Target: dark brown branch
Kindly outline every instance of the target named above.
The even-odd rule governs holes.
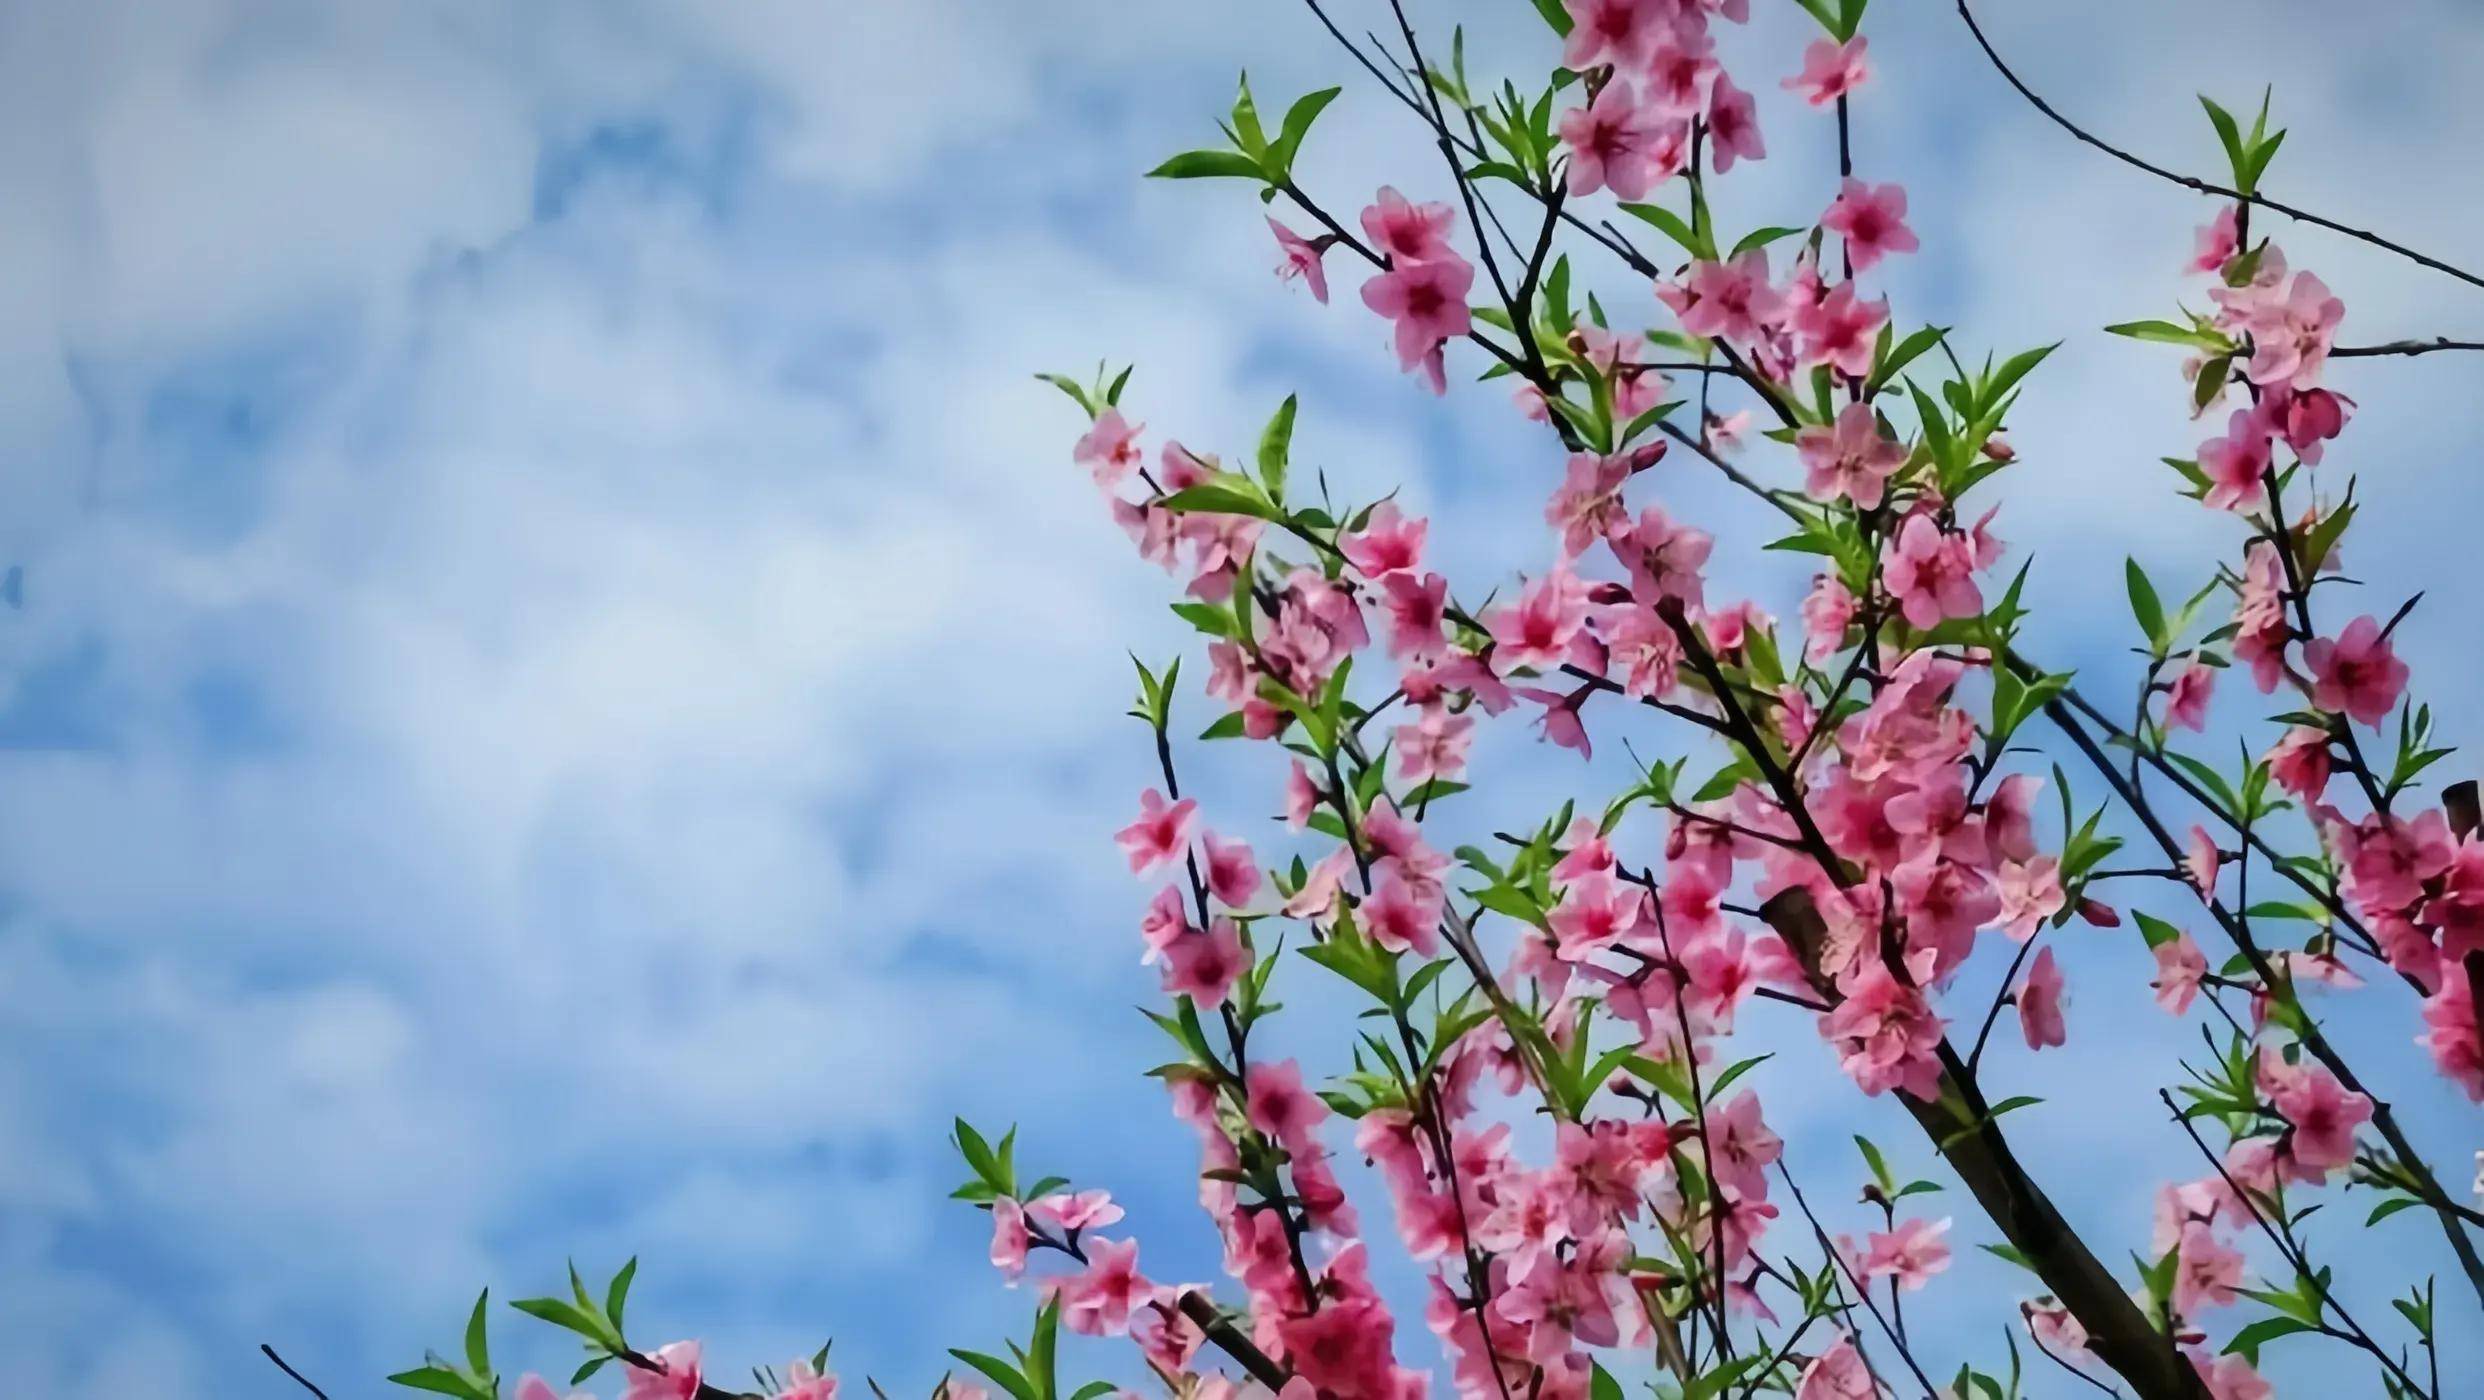
[[[1193,1289],[1182,1294],[1177,1306],[1208,1338],[1244,1367],[1252,1376],[1272,1391],[1281,1391],[1291,1376],[1232,1325],[1203,1293]]]
[[[284,1360],[271,1345],[262,1343],[259,1348],[268,1359],[301,1387],[319,1400],[330,1400],[325,1392]]]
[[[2393,253],[2482,289],[2484,278],[2366,230],[2352,227],[2301,208],[2170,170],[2111,145],[2072,122],[2026,85],[1999,55],[1978,24],[1966,0],[1957,0],[1958,12],[1987,58],[2004,79],[2041,114],[2083,143],[2137,169],[2199,193],[2255,205],[2346,236]]]
[[[2436,338],[2429,340],[2403,340],[2365,346],[2334,346],[2329,353],[2331,358],[2360,358],[2394,356],[2411,357],[2446,351],[2484,351],[2484,342]]]

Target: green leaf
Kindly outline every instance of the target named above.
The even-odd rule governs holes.
[[[2245,178],[2246,154],[2242,138],[2235,120],[2230,113],[2202,93],[2199,99],[2213,126],[2228,160],[2237,188],[2246,193],[2250,193],[2250,184]]]
[[[1265,176],[1258,162],[1239,151],[1195,150],[1174,156],[1148,172],[1148,178],[1176,179],[1233,178],[1264,180]]]
[[[1539,14],[1557,35],[1566,38],[1571,32],[1573,22],[1560,0],[1532,0]]]
[[[952,1348],[949,1354],[973,1367],[1000,1386],[1016,1400],[1039,1400],[1036,1391],[1026,1378],[1007,1362],[985,1354]]]
[[[1279,137],[1270,149],[1269,163],[1280,174],[1289,173],[1298,148],[1318,116],[1341,92],[1340,88],[1332,87],[1310,93],[1296,100],[1289,108],[1282,122]]]
[[[2126,589],[2133,615],[2150,644],[2152,653],[2162,656],[2166,648],[2165,623],[2161,601],[2146,574],[2133,558],[2126,558]]]
[[[638,1260],[633,1256],[615,1275],[608,1286],[605,1305],[605,1315],[617,1332],[621,1329],[624,1310],[631,1285],[634,1280]]]
[[[2135,908],[2132,912],[2141,930],[2147,946],[2151,950],[2178,941],[2183,935],[2180,929],[2165,920]]]
[[[1221,473],[1219,478],[1177,491],[1159,501],[1159,506],[1175,511],[1248,516],[1265,520],[1275,520],[1281,515],[1273,503],[1247,479]]]
[[[491,1374],[488,1350],[486,1316],[489,1292],[487,1287],[479,1296],[473,1308],[464,1336],[464,1346],[469,1371],[482,1378]]]
[[[2150,320],[2114,324],[2103,327],[2108,333],[2145,341],[2216,350],[2228,350],[2232,346],[2223,336],[2166,321]]]
[[[1039,373],[1034,377],[1059,389],[1073,400],[1093,419],[1099,411],[1091,401],[1085,388],[1066,376],[1055,373]]]
[[[1256,459],[1262,483],[1271,501],[1282,503],[1290,458],[1290,443],[1297,412],[1297,397],[1289,393],[1264,429],[1258,447]]]
[[[386,1378],[395,1384],[415,1389],[459,1397],[463,1400],[487,1400],[470,1382],[452,1371],[440,1366],[428,1366],[423,1368],[393,1374]]]
[[[1591,1388],[1591,1400],[1624,1400],[1624,1393],[1620,1384],[1600,1362],[1593,1364]]]
[[[1911,334],[1882,357],[1867,379],[1865,394],[1868,399],[1888,383],[1908,364],[1938,344],[1947,332],[1945,328],[1926,326]]]
[[[1729,256],[1737,257],[1756,248],[1763,248],[1786,237],[1798,235],[1806,231],[1799,228],[1780,226],[1770,226],[1757,229],[1746,235],[1734,245]]]
[[[599,1343],[607,1340],[598,1320],[576,1305],[566,1300],[546,1297],[516,1300],[509,1305],[515,1309]]]
[[[1713,245],[1695,229],[1695,224],[1658,205],[1643,203],[1622,203],[1619,208],[1656,228],[1697,258],[1713,261],[1716,257]]]
[[[2292,1317],[2278,1316],[2261,1319],[2240,1329],[2224,1349],[2227,1354],[2241,1354],[2257,1366],[2260,1347],[2269,1341],[2288,1335],[2317,1330],[2314,1325]]]

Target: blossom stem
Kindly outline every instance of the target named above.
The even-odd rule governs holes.
[[[2137,169],[2196,192],[2255,205],[2375,246],[2482,289],[2484,278],[2366,230],[2355,228],[2306,210],[2251,192],[2241,191],[2165,168],[2107,143],[2069,120],[2029,87],[2002,59],[1976,20],[1966,0],[1957,0],[1957,10],[1984,54],[2008,84],[2049,120],[2083,143]]]

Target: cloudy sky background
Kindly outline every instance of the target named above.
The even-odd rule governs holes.
[[[1300,167],[1305,185],[1349,211],[1382,179],[1444,194],[1429,153],[1295,6],[979,0],[711,5],[127,3],[0,14],[0,563],[23,566],[23,608],[0,613],[0,1299],[27,1394],[283,1394],[251,1349],[271,1339],[343,1397],[451,1338],[477,1286],[513,1297],[641,1253],[644,1326],[704,1332],[733,1361],[778,1360],[833,1333],[845,1364],[919,1391],[947,1345],[988,1345],[1026,1311],[982,1266],[980,1217],[948,1203],[947,1117],[1026,1122],[1023,1156],[1123,1192],[1162,1275],[1208,1277],[1211,1241],[1187,1203],[1190,1147],[1138,1071],[1156,1060],[1111,831],[1149,774],[1124,650],[1171,656],[1181,631],[1066,457],[1077,414],[1030,372],[1134,359],[1133,414],[1198,446],[1240,450],[1288,389],[1305,391],[1296,458],[1364,499],[1403,483],[1466,589],[1545,560],[1531,519],[1558,461],[1492,390],[1435,402],[1392,371],[1376,320],[1275,285],[1256,203],[1239,186],[1147,185],[1137,172],[1210,133],[1240,66],[1273,98],[1347,83]],[[2190,450],[2171,353],[2096,335],[2101,322],[2162,313],[2203,204],[2073,146],[2001,87],[1944,5],[1883,5],[1869,27],[1882,78],[1857,106],[1861,168],[1908,184],[1927,251],[1888,279],[1906,314],[2005,350],[2067,337],[2025,401],[2004,535],[2033,558],[2042,655],[2126,694],[2121,556],[2193,585],[2232,542],[2226,525],[2167,495],[2157,457]],[[2111,136],[2206,173],[2215,149],[2190,93],[2277,90],[2289,137],[2272,188],[2471,266],[2482,262],[2471,95],[2484,29],[2455,1],[1995,4],[1989,27],[2037,87]],[[2341,459],[2371,500],[2349,558],[2380,611],[2432,589],[2402,634],[2452,739],[2476,734],[2477,365],[2449,357],[2339,366],[2332,381],[2364,404]],[[2074,946],[2073,1056],[1996,1056],[2006,1088],[2053,1095],[2013,1121],[2033,1161],[2098,1237],[2138,1242],[2153,1180],[2197,1171],[2147,1095],[2187,1033],[2148,1009],[2135,939]],[[1808,21],[1771,0],[1728,53],[1762,101],[1772,160],[1728,185],[1727,224],[1807,223],[1830,193],[1828,129],[1780,99]],[[2349,298],[2348,340],[2484,332],[2484,294],[2309,231],[2287,244]],[[2380,987],[2338,1015],[2455,1185],[2484,1123],[2420,1073],[2405,998]],[[1763,1081],[1826,1198],[1857,1169],[1842,1133],[1889,1121],[1836,1089],[1798,1019],[1754,1034],[1791,1052]],[[1800,583],[1787,560],[1749,556],[1767,521],[1684,468],[1664,489],[1726,540],[1724,574],[1785,610]],[[1525,4],[1418,10],[1431,29],[1467,20],[1478,70],[1540,71],[1551,49]],[[1471,821],[1531,821],[1576,768],[1513,734],[1482,754],[1512,801]],[[1196,757],[1217,821],[1256,831],[1276,774],[1235,754]],[[540,1328],[498,1323],[509,1370],[568,1359]],[[2411,1214],[2362,1245],[2437,1267],[2438,1244]],[[1994,1313],[1936,1332],[1935,1355],[1992,1354]],[[2016,1288],[2001,1265],[1962,1264],[1959,1287]],[[1609,307],[1646,304],[1602,268]]]

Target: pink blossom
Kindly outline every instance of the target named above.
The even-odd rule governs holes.
[[[2271,1090],[2272,1104],[2293,1128],[2287,1148],[2294,1161],[2319,1173],[2352,1164],[2355,1128],[2372,1117],[2373,1105],[2367,1095],[2345,1090],[2329,1069],[2309,1064]]]
[[[1225,906],[1238,908],[1246,904],[1262,883],[1263,875],[1248,842],[1239,839],[1227,840],[1210,831],[1204,834],[1201,843],[1205,854],[1206,880],[1211,893]]]
[[[1703,424],[1703,435],[1709,448],[1716,453],[1729,456],[1738,453],[1743,445],[1752,417],[1751,410],[1737,410],[1723,415],[1709,414]]]
[[[1406,781],[1454,780],[1464,774],[1475,723],[1472,714],[1453,715],[1437,708],[1423,714],[1416,722],[1396,727],[1392,732],[1397,746],[1397,772]]]
[[[1867,40],[1858,35],[1842,44],[1823,39],[1812,42],[1805,51],[1803,71],[1799,74],[1780,83],[1784,89],[1802,93],[1808,103],[1814,107],[1826,106],[1859,88],[1868,78],[1869,70],[1865,57]]]
[[[2194,1222],[2182,1228],[2177,1249],[2177,1263],[2171,1297],[2176,1311],[2190,1319],[2206,1308],[2229,1306],[2234,1301],[2242,1284],[2243,1255],[2219,1242],[2206,1222]]]
[[[654,1369],[630,1368],[623,1400],[694,1400],[701,1387],[701,1345],[696,1341],[678,1341],[661,1346],[649,1358],[656,1364]]]
[[[1382,947],[1393,952],[1413,951],[1426,958],[1437,954],[1437,929],[1443,914],[1443,897],[1438,886],[1425,882],[1409,881],[1393,873],[1383,877],[1377,889],[1357,910],[1362,931]]]
[[[1295,1060],[1288,1060],[1252,1064],[1247,1075],[1248,1118],[1251,1125],[1294,1152],[1314,1146],[1313,1132],[1329,1115],[1327,1104],[1304,1088],[1301,1072]]]
[[[1084,1272],[1060,1280],[1061,1320],[1071,1331],[1084,1335],[1120,1335],[1128,1330],[1132,1310],[1145,1302],[1155,1288],[1137,1269],[1138,1242],[1096,1238],[1085,1245],[1089,1265]]]
[[[1670,122],[1654,104],[1640,104],[1629,81],[1617,77],[1607,83],[1590,104],[1565,112],[1559,124],[1559,135],[1571,153],[1568,171],[1568,193],[1581,197],[1609,187],[1617,197],[1628,200],[1643,199],[1657,182],[1673,173],[1659,165],[1658,139]]]
[[[1751,94],[1736,87],[1721,71],[1715,76],[1708,114],[1708,133],[1714,172],[1722,175],[1731,170],[1737,159],[1759,160],[1765,158],[1766,150],[1757,117],[1756,102]]]
[[[1805,659],[1816,664],[1843,648],[1845,632],[1857,614],[1860,602],[1834,573],[1824,572],[1815,578],[1814,586],[1800,607],[1806,632]]]
[[[1809,425],[1797,432],[1795,445],[1808,474],[1804,490],[1814,501],[1849,499],[1864,509],[1876,508],[1883,500],[1885,483],[1906,462],[1909,454],[1906,448],[1883,433],[1873,409],[1867,404],[1853,403],[1840,410],[1833,426]]]
[[[1851,282],[1841,282],[1818,303],[1795,312],[1793,327],[1800,341],[1800,362],[1806,365],[1828,364],[1849,377],[1862,378],[1870,372],[1877,346],[1877,334],[1890,317],[1886,297],[1872,302],[1861,302]]]
[[[2198,661],[2194,661],[2179,673],[2169,687],[2165,724],[2171,728],[2184,728],[2204,733],[2215,678],[2214,669]]]
[[[2159,971],[2152,984],[2157,1004],[2176,1016],[2185,1013],[2198,992],[2207,969],[2205,957],[2185,932],[2151,949]]]
[[[1325,236],[1317,242],[1306,240],[1272,217],[1268,217],[1267,222],[1280,247],[1282,259],[1277,268],[1280,279],[1301,278],[1317,302],[1324,304],[1328,301],[1328,287],[1322,255],[1330,239]]]
[[[2271,1400],[2275,1393],[2273,1385],[2260,1376],[2247,1357],[2237,1354],[2227,1354],[2211,1359],[2194,1350],[2185,1354],[2207,1388],[2210,1400]]]
[[[1704,1139],[1712,1176],[1725,1187],[1753,1198],[1765,1194],[1764,1168],[1778,1160],[1782,1153],[1782,1139],[1764,1125],[1757,1093],[1746,1088],[1720,1108],[1710,1105],[1704,1116]]]
[[[2317,465],[2324,457],[2324,443],[2341,435],[2354,401],[2325,389],[2316,388],[2297,392],[2272,390],[2267,401],[2274,425],[2297,456],[2307,466]]]
[[[1835,1344],[1815,1358],[1801,1373],[1794,1400],[1877,1400],[1880,1392],[1868,1366],[1850,1337],[1841,1331]]]
[[[1428,521],[1421,517],[1405,517],[1393,501],[1384,501],[1373,507],[1361,530],[1345,535],[1340,546],[1345,557],[1364,577],[1377,581],[1398,573],[1411,573],[1419,566],[1428,533]]]
[[[1403,261],[1366,282],[1361,293],[1367,307],[1395,323],[1395,348],[1403,369],[1421,368],[1446,340],[1468,334],[1472,319],[1465,299],[1475,276],[1472,265],[1445,251],[1441,257],[1420,261]]]
[[[561,1400],[560,1395],[550,1383],[537,1374],[529,1373],[520,1380],[515,1395],[515,1400]],[[568,1400],[593,1400],[592,1396],[583,1391],[572,1391]]]
[[[1574,749],[1584,758],[1592,757],[1592,744],[1583,722],[1582,706],[1594,688],[1585,686],[1567,695],[1535,687],[1511,687],[1514,694],[1536,702],[1545,708],[1537,723],[1543,738],[1556,746]]]
[[[1944,619],[1974,617],[1983,611],[1983,599],[1974,579],[1971,549],[1965,537],[1942,532],[1926,514],[1912,514],[1898,533],[1895,550],[1885,557],[1882,580],[1910,625],[1927,630]]]
[[[1410,203],[1393,187],[1383,186],[1378,193],[1375,203],[1361,211],[1361,225],[1373,244],[1395,264],[1454,258],[1446,239],[1455,218],[1450,206],[1445,202]]]
[[[2088,1348],[2089,1335],[2085,1328],[2067,1308],[2048,1297],[2040,1302],[2021,1303],[2021,1310],[2032,1337],[2045,1349],[2064,1360],[2074,1360]]]
[[[1548,922],[1563,957],[1575,961],[1615,944],[1640,925],[1645,897],[1636,889],[1605,875],[1594,875],[1574,883],[1550,913]]]
[[[2185,270],[2195,273],[2212,274],[2219,272],[2239,251],[2238,206],[2229,204],[2223,207],[2212,221],[2197,230],[2194,253]]]
[[[1013,1198],[1003,1196],[995,1199],[991,1209],[993,1230],[989,1251],[990,1263],[1013,1285],[1024,1273],[1030,1241],[1023,1206]]]
[[[2344,306],[2314,273],[2296,273],[2283,298],[2273,297],[2258,302],[2248,319],[2255,353],[2244,371],[2253,383],[2265,386],[2288,385],[2303,390],[2316,385],[2330,351],[2333,336],[2344,315]]]
[[[1607,535],[1612,551],[1631,573],[1633,597],[1642,605],[1653,605],[1669,599],[1698,607],[1705,593],[1702,572],[1713,550],[1713,539],[1707,532],[1673,521],[1661,507],[1651,506],[1643,510],[1630,530]]]
[[[2036,848],[2033,835],[2033,804],[2042,787],[2039,780],[2029,775],[2017,774],[1999,781],[1985,805],[1984,824],[1986,838],[1996,856],[2009,860],[2028,861],[2035,857]]]
[[[1191,930],[1166,946],[1163,985],[1169,995],[1189,996],[1197,1006],[1211,1008],[1222,1005],[1235,980],[1249,968],[1249,956],[1234,920],[1217,917],[1206,931]]]
[[[1560,567],[1526,585],[1518,601],[1495,608],[1482,619],[1494,638],[1493,670],[1504,675],[1521,668],[1548,670],[1559,664],[1585,621],[1586,609],[1583,585],[1566,567]]]
[[[1108,1190],[1093,1189],[1075,1193],[1060,1191],[1045,1196],[1027,1206],[1029,1212],[1064,1230],[1082,1231],[1112,1224],[1124,1218],[1124,1211],[1114,1202]]]
[[[1820,1018],[1820,1033],[1837,1049],[1843,1070],[1870,1096],[1895,1087],[1927,1103],[1937,1098],[1941,1069],[1935,1053],[1942,1037],[1942,1024],[1925,1003],[1919,990],[1899,983],[1877,959],[1864,962],[1850,974],[1843,1004]]]
[[[2393,710],[2408,678],[2408,667],[2395,656],[2393,647],[2372,615],[2355,618],[2334,641],[2318,637],[2304,644],[2303,660],[2313,677],[2312,704],[2330,713],[2343,713],[2368,726],[2377,726]]]
[[[2245,512],[2260,509],[2266,500],[2264,476],[2270,464],[2270,436],[2264,419],[2254,410],[2239,410],[2231,416],[2226,435],[2203,443],[2198,451],[2199,466],[2211,484],[2202,501],[2212,509]]]
[[[1293,762],[1289,772],[1284,807],[1284,817],[1286,824],[1296,830],[1304,829],[1321,799],[1319,790],[1305,765],[1298,759]]]
[[[1687,333],[1739,345],[1749,345],[1762,340],[1766,327],[1784,313],[1785,302],[1770,284],[1766,249],[1753,248],[1722,262],[1701,260],[1691,263],[1678,289],[1659,289]]]
[[[1446,609],[1446,580],[1439,574],[1425,574],[1419,579],[1407,572],[1395,572],[1381,580],[1381,603],[1389,618],[1390,630],[1388,649],[1392,659],[1420,662],[1437,659],[1446,646],[1442,630]]]
[[[1140,930],[1146,950],[1141,959],[1142,966],[1156,962],[1165,948],[1190,929],[1180,888],[1168,885],[1151,901],[1141,921]]]
[[[1714,42],[1701,26],[1679,24],[1659,32],[1646,64],[1649,106],[1683,123],[1699,115],[1708,104],[1710,91],[1722,72],[1714,56]]]
[[[1115,488],[1144,459],[1136,441],[1142,426],[1128,423],[1116,408],[1107,407],[1074,446],[1073,459],[1076,464],[1087,467],[1098,487],[1107,490]]]
[[[1568,459],[1563,484],[1550,495],[1544,514],[1545,523],[1561,530],[1564,560],[1575,559],[1597,541],[1627,526],[1628,516],[1621,499],[1622,488],[1631,474],[1629,457],[1574,453]]]
[[[1891,1277],[1906,1291],[1918,1291],[1927,1285],[1931,1277],[1947,1269],[1951,1251],[1942,1238],[1951,1224],[1947,1217],[1934,1222],[1915,1217],[1900,1223],[1890,1232],[1871,1232],[1858,1270],[1868,1278]]]
[[[2213,840],[2203,826],[2193,824],[2182,863],[2186,874],[2205,901],[2213,902],[2220,868],[2221,855]]]
[[[2472,982],[2464,975],[2445,976],[2439,989],[2427,999],[2422,1010],[2426,1031],[2417,1041],[2431,1056],[2439,1072],[2461,1088],[2473,1100],[2484,1104],[2484,1032],[2480,1032]]]
[[[1994,882],[1999,904],[1999,926],[2014,940],[2023,943],[2066,905],[2066,894],[2061,883],[2057,859],[2047,856],[2023,862],[2004,861]]]
[[[1866,271],[1891,253],[1912,253],[1920,247],[1918,238],[1904,222],[1908,201],[1902,185],[1891,183],[1873,186],[1851,176],[1844,178],[1840,193],[1820,219],[1822,228],[1841,237],[1853,269],[1858,273]]]
[[[2039,950],[2017,992],[2017,1006],[2024,1038],[2031,1051],[2066,1044],[2066,1030],[2063,1017],[2063,979],[2049,946]]]
[[[1116,834],[1116,840],[1127,856],[1132,874],[1144,875],[1161,866],[1180,859],[1189,846],[1197,805],[1195,798],[1169,803],[1158,790],[1151,788],[1142,793],[1140,817]]]
[[[1573,23],[1564,46],[1563,67],[1582,73],[1603,64],[1632,69],[1643,64],[1663,19],[1663,11],[1650,0],[1564,0],[1564,8]]]

